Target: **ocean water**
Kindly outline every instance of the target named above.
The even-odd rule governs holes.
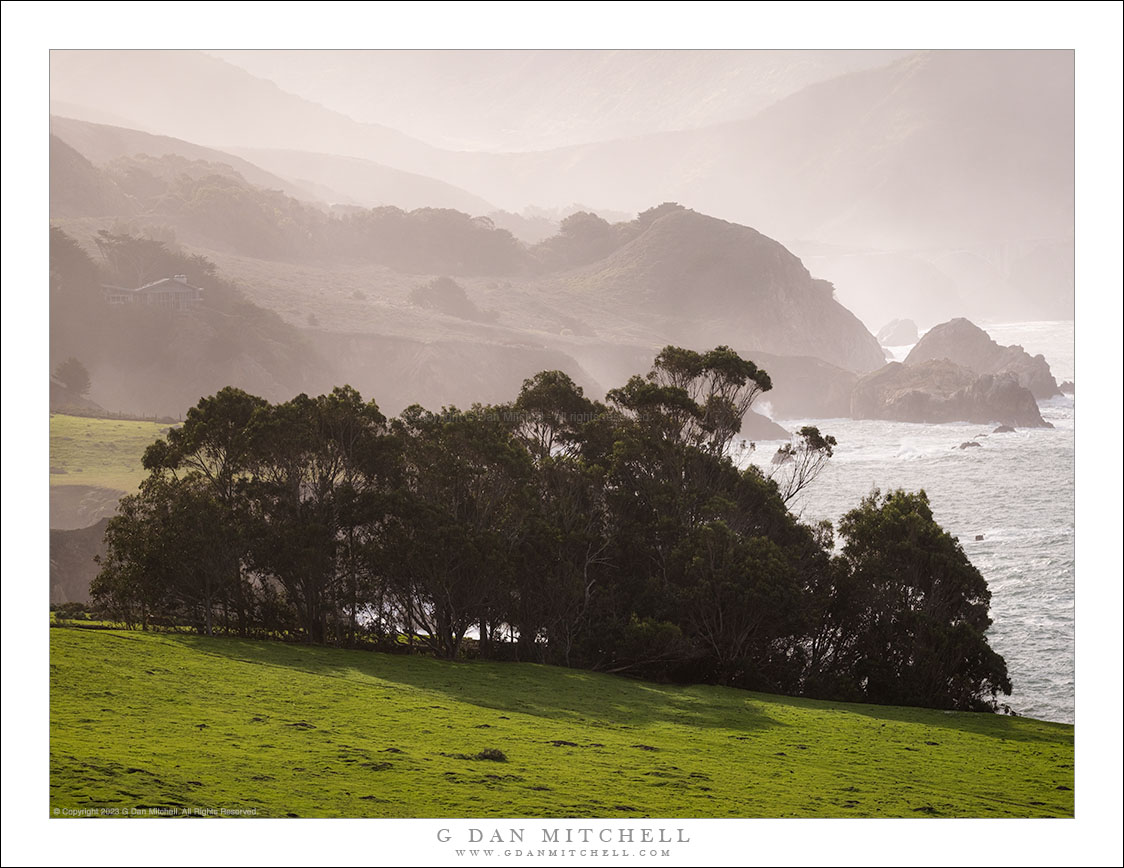
[[[1020,429],[1011,434],[992,434],[993,425],[955,424],[932,425],[843,419],[779,420],[789,431],[810,423],[835,436],[839,445],[823,473],[791,506],[806,521],[837,520],[873,488],[927,491],[936,521],[959,540],[966,554],[984,576],[992,593],[990,643],[1006,659],[1014,693],[1003,700],[1018,714],[1051,721],[1074,722],[1074,398],[1066,395],[1039,403],[1043,417],[1054,425],[1054,429]],[[1073,379],[1073,322],[1035,323],[983,325],[1000,344],[1019,343],[1031,354],[1044,353],[1057,380]],[[776,445],[760,441],[749,459],[768,469]],[[959,444],[973,439],[982,447],[960,450]]]

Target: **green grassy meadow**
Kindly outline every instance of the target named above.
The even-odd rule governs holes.
[[[98,487],[126,492],[134,492],[146,475],[141,463],[144,450],[168,430],[166,423],[91,418],[52,413],[50,417],[50,482],[52,486],[67,486],[76,485]]]
[[[105,816],[173,809],[181,814],[243,809],[267,817],[1021,817],[1074,816],[1074,731],[1072,726],[1004,716],[801,700],[709,686],[670,686],[542,665],[439,661],[429,658],[198,636],[59,627],[51,629],[50,810],[64,816],[80,811]],[[506,762],[477,758],[490,750],[503,751]]]

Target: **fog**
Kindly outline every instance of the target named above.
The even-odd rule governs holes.
[[[269,149],[259,159],[298,174],[331,201],[419,207],[418,195],[368,184],[367,163],[448,185],[464,194],[435,204],[480,212],[489,204],[509,211],[583,203],[600,210],[635,212],[667,200],[753,227],[812,259],[872,329],[880,313],[936,321],[957,312],[998,318],[1065,316],[1072,306],[1073,138],[1073,58],[1071,52],[942,52],[901,56],[902,52],[822,51],[282,52],[55,51],[51,61],[52,101],[56,114],[158,133],[217,148]],[[355,158],[342,169],[331,155]]]
[[[743,119],[810,84],[853,71],[886,65],[907,52],[868,50],[839,51],[613,50],[284,51],[229,50],[208,52],[298,95],[362,122],[383,124],[447,149],[506,152],[557,148],[674,130],[691,129]]]
[[[52,309],[52,361],[82,356],[95,375],[92,395],[124,410],[176,415],[204,390],[234,380],[274,398],[347,380],[389,405],[503,399],[538,365],[562,366],[596,394],[617,385],[663,344],[728,345],[774,356],[780,369],[825,363],[840,371],[839,388],[883,361],[872,334],[890,319],[911,318],[923,329],[960,315],[984,322],[1073,318],[1074,53],[1063,51],[52,51],[52,223],[105,267],[97,230],[162,240],[180,257],[204,256],[215,268],[223,314],[200,312],[194,339],[178,326],[151,350],[164,361],[143,372],[121,347],[66,309]],[[781,380],[775,400],[811,413],[792,383]],[[417,301],[441,277],[457,298]],[[223,351],[201,362],[200,335]]]

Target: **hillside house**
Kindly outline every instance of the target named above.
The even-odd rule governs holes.
[[[105,302],[111,306],[136,304],[152,306],[172,311],[186,311],[203,299],[203,289],[189,284],[185,274],[158,280],[135,289],[131,289],[108,285],[102,285]]]

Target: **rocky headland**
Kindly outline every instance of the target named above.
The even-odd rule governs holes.
[[[927,361],[946,359],[979,375],[990,374],[994,375],[1013,374],[1021,386],[1029,390],[1036,399],[1043,400],[1062,394],[1051,372],[1049,365],[1041,354],[1032,356],[1019,345],[1000,346],[985,331],[966,319],[957,318],[933,327],[918,341],[905,360],[905,365],[916,365]]]
[[[851,393],[851,418],[927,423],[963,422],[996,423],[1018,427],[1050,427],[1042,418],[1033,393],[1020,384],[1014,372],[980,375],[968,368],[945,359],[906,364],[893,362],[859,379]]]

